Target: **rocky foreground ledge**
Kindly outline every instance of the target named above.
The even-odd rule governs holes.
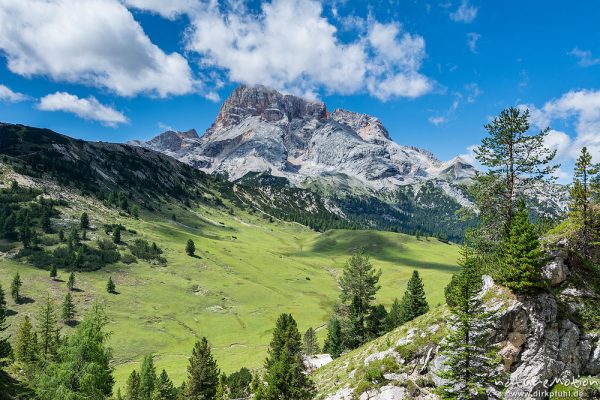
[[[600,297],[593,289],[586,287],[585,270],[578,260],[562,248],[551,253],[551,261],[544,266],[543,274],[549,283],[549,290],[530,296],[517,296],[505,288],[495,284],[489,276],[484,276],[484,285],[480,294],[488,310],[497,312],[495,329],[490,334],[490,342],[498,347],[503,369],[506,375],[503,392],[494,393],[491,398],[522,399],[545,399],[555,384],[583,377],[598,377],[600,373],[600,334],[586,331],[578,317],[582,308],[594,303]],[[443,306],[382,337],[347,354],[318,370],[315,375],[321,399],[334,400],[368,400],[437,399],[435,388],[444,382],[435,373],[443,368],[444,360],[440,352],[440,343],[447,334],[446,321],[450,312]]]

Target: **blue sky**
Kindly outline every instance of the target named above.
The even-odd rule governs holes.
[[[600,34],[597,27],[600,3],[585,1],[425,1],[387,0],[367,2],[294,0],[208,2],[197,0],[9,0],[0,2],[0,121],[45,127],[86,140],[122,141],[148,138],[168,128],[204,130],[210,126],[222,102],[236,85],[258,83],[324,101],[330,110],[344,108],[380,117],[396,142],[427,148],[444,160],[469,151],[486,134],[482,126],[507,106],[530,106],[534,130],[547,125],[553,129],[547,145],[558,149],[562,180],[568,179],[573,159],[580,148],[586,144],[600,162]]]

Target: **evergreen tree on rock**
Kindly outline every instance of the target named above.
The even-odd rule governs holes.
[[[186,399],[193,400],[212,400],[215,398],[220,372],[217,363],[214,359],[209,345],[207,339],[204,337],[195,343],[192,354],[189,360],[188,371],[188,378],[186,386]]]

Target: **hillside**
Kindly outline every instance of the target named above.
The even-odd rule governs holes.
[[[127,146],[77,141],[48,131],[4,124],[1,138],[0,179],[4,191],[14,179],[25,193],[34,188],[34,197],[21,205],[40,203],[40,198],[56,200],[51,233],[39,232],[42,250],[49,251],[61,247],[57,230],[76,225],[82,212],[89,213],[91,228],[82,244],[93,250],[101,240],[110,241],[111,235],[105,232],[104,224],[121,224],[126,228],[117,247],[122,259],[93,271],[77,272],[77,291],[73,293],[79,316],[96,300],[105,302],[109,318],[117,387],[122,386],[126,377],[146,353],[155,352],[157,368],[166,368],[177,383],[184,378],[187,358],[195,340],[206,335],[224,372],[231,372],[243,366],[255,369],[262,364],[274,321],[281,312],[292,312],[302,331],[313,325],[322,341],[323,326],[338,295],[336,279],[345,261],[356,248],[365,247],[375,264],[383,273],[378,300],[387,306],[401,295],[413,268],[421,272],[430,304],[443,302],[443,289],[456,269],[457,247],[431,238],[419,238],[390,232],[333,230],[322,233],[269,216],[240,201],[231,185],[152,151]],[[56,282],[49,277],[48,270],[31,266],[31,256],[19,257],[20,244],[2,239],[0,281],[6,289],[15,272],[19,272],[24,283],[22,292],[27,300],[17,306],[9,299],[9,308],[17,313],[8,318],[11,334],[27,314],[35,320],[40,301],[47,291],[59,305],[66,292],[67,270],[60,268]],[[166,262],[146,261],[140,258],[134,263],[125,264],[134,242],[139,239],[157,243]],[[110,193],[127,193],[127,208],[109,201]],[[197,257],[189,257],[184,253],[185,243],[190,237],[196,242]],[[106,294],[105,286],[109,275],[116,284],[118,294]],[[139,205],[138,219],[131,210]],[[63,324],[64,334],[73,329]]]

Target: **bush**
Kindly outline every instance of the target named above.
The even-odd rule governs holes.
[[[121,261],[126,264],[138,263],[137,262],[137,258],[131,254],[127,253],[121,256]]]
[[[148,261],[155,260],[161,263],[166,263],[166,258],[159,256],[162,254],[162,250],[154,242],[150,245],[146,240],[140,239],[136,239],[133,243],[129,245],[131,253],[135,256],[144,260]]]

